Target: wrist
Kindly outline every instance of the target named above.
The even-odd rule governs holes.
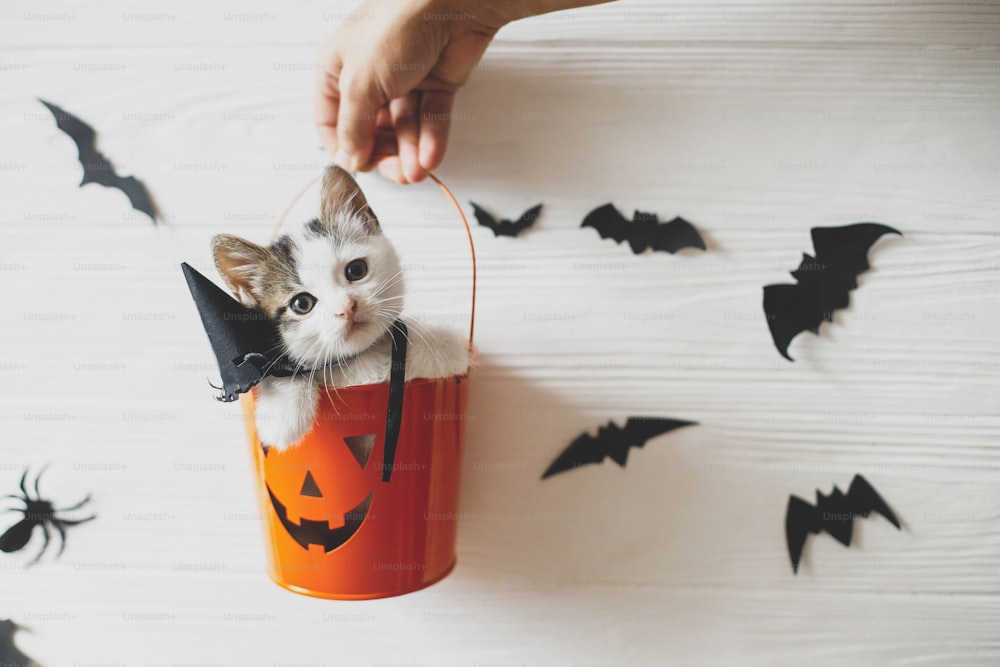
[[[558,9],[559,0],[422,0],[420,4],[426,20],[470,21],[490,29],[496,30],[513,21]],[[566,0],[561,3],[567,5]]]
[[[603,3],[610,0],[478,0],[476,1],[463,3],[474,7],[486,16],[495,16],[500,23],[499,27],[516,20],[556,11]]]
[[[485,30],[495,32],[508,23],[522,15],[512,6],[521,4],[521,0],[499,0],[492,2],[488,0],[414,0],[410,5],[411,15],[426,22],[438,22],[471,26],[480,31]]]

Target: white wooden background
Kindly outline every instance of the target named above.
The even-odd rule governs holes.
[[[402,598],[356,603],[321,601],[287,593],[267,580],[239,408],[212,399],[213,359],[177,267],[183,259],[209,272],[208,239],[223,230],[262,241],[289,198],[325,164],[311,122],[314,45],[352,10],[352,2],[15,1],[0,5],[0,311],[0,491],[12,490],[24,467],[53,462],[42,489],[62,504],[93,491],[98,520],[72,531],[63,559],[24,570],[26,554],[0,555],[0,614],[30,627],[18,643],[46,666],[131,665],[614,666],[716,664],[999,664],[1000,653],[1000,5],[993,2],[626,1],[522,22],[504,29],[458,101],[451,149],[439,173],[459,195],[511,216],[544,201],[538,229],[512,241],[475,229],[481,263],[478,340],[482,363],[472,384],[458,569],[440,585]],[[816,337],[804,333],[791,346],[794,365],[777,356],[761,314],[761,286],[785,280],[810,245],[809,228],[865,220],[891,223],[906,236],[880,241],[849,307]],[[409,267],[411,310],[464,328],[468,273],[462,233],[447,202],[431,184],[404,188],[368,176],[362,183]],[[792,576],[782,535],[786,498],[846,484],[860,471],[881,491],[905,524],[898,532],[880,517],[856,524],[856,546],[846,550],[826,536],[811,539],[798,577]],[[701,421],[633,452],[625,471],[609,463],[538,482],[549,461],[579,432],[635,413]],[[79,190],[75,150],[37,100],[40,95],[78,114],[99,128],[101,151],[148,183],[166,218],[158,229],[129,211],[122,195],[93,185]],[[604,202],[689,218],[704,232],[710,251],[638,256],[577,226],[587,211]]]

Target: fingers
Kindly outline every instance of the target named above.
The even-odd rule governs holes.
[[[419,163],[418,153],[420,130],[420,121],[419,117],[421,93],[414,91],[404,96],[392,100],[389,107],[398,145],[398,166],[403,182],[418,182],[424,178],[425,174]]]
[[[340,97],[338,83],[340,67],[340,61],[338,55],[330,48],[325,43],[320,51],[317,62],[317,77],[314,110],[314,117],[320,139],[324,149],[332,155],[336,153],[337,147],[337,122]]]
[[[361,70],[353,72],[342,72],[339,80],[341,93],[337,118],[337,148],[335,159],[341,166],[350,171],[358,171],[369,163],[371,159],[377,120],[380,108],[388,101],[372,73]]]
[[[376,141],[376,149],[372,159],[376,161],[380,174],[386,178],[403,184],[417,182],[424,179],[429,171],[437,167],[443,160],[451,124],[451,111],[454,99],[454,93],[432,91],[413,92],[403,97],[394,99],[388,105],[396,141],[394,146],[380,139],[385,131],[382,127]]]
[[[403,184],[409,183],[404,176],[400,159],[397,155],[384,157],[377,162],[377,168],[380,174],[388,180]]]
[[[390,127],[376,129],[374,145],[370,161],[360,170],[367,171],[380,164],[389,157],[394,158],[398,156],[398,144],[394,129]],[[395,178],[391,180],[399,180]]]
[[[415,8],[389,20],[370,22],[341,28],[321,45],[316,89],[315,120],[322,145],[342,167],[352,171],[372,169],[377,163],[382,174],[404,183],[420,181],[442,161],[447,146],[454,92],[463,82],[489,40],[489,36],[476,36],[470,48],[468,39],[455,41],[453,33],[457,29],[439,22],[430,22]],[[443,52],[455,44],[450,56]],[[382,13],[374,12],[372,16],[385,18]]]
[[[414,92],[390,101],[389,108],[396,137],[398,154],[378,159],[378,171],[388,179],[403,183],[419,182],[426,177],[427,172],[435,168],[441,163],[446,150],[451,121],[451,111],[455,94],[448,92],[432,91]]]
[[[426,171],[430,171],[439,166],[445,154],[451,123],[451,112],[455,96],[453,92],[435,91],[427,91],[422,94],[421,107],[419,118],[419,166]]]

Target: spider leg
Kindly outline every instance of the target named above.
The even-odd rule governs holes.
[[[91,500],[91,496],[87,495],[85,498],[78,503],[70,507],[54,510],[58,512],[63,512],[70,511],[78,509],[87,503]]]
[[[28,563],[25,568],[30,567],[38,563],[40,559],[47,549],[50,543],[51,536],[49,531],[48,526],[45,522],[40,522],[39,525],[43,528],[44,538],[44,542],[42,548],[33,560]]]
[[[41,495],[39,489],[39,485],[40,479],[43,473],[47,470],[51,463],[46,463],[39,472],[36,476],[34,484],[34,490],[36,495],[34,500],[41,500]]]
[[[54,521],[65,526],[72,526],[77,525],[88,522],[95,519],[96,515],[91,516],[83,519],[72,520],[60,519],[54,519]]]
[[[20,508],[16,507],[11,507],[0,510],[0,513],[16,512],[20,512],[26,516],[27,512],[28,503],[26,499],[15,496],[25,504],[25,507]]]
[[[26,489],[26,480],[29,469],[26,468],[20,480],[19,485],[20,489],[26,498],[28,493]]]
[[[90,494],[87,494],[87,497],[71,507],[63,507],[65,508],[54,510],[57,512],[71,512],[79,509],[85,505],[90,502]]]
[[[57,558],[62,555],[66,545],[66,534],[64,526],[62,521],[54,520],[52,523],[59,535],[61,540],[61,544],[59,550],[57,554]]]
[[[27,503],[27,497],[16,494],[7,494],[3,496],[0,496],[0,498],[11,498],[20,500],[26,503]]]

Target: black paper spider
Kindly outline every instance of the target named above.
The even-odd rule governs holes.
[[[15,667],[37,667],[37,663],[28,656],[23,653],[15,643],[14,638],[18,631],[25,629],[8,619],[0,620],[0,665]]]
[[[40,498],[39,481],[48,464],[37,474],[33,485],[34,497],[30,496],[26,488],[26,482],[29,470],[25,470],[20,481],[21,494],[8,494],[3,498],[12,498],[20,500],[25,504],[25,508],[9,508],[4,512],[21,512],[24,517],[21,521],[9,528],[0,538],[0,551],[10,553],[21,550],[27,545],[35,528],[41,525],[44,535],[44,541],[41,551],[25,567],[29,567],[36,564],[49,547],[51,537],[49,526],[54,527],[62,540],[57,558],[65,549],[66,528],[93,520],[96,516],[73,520],[62,518],[56,514],[78,509],[90,501],[90,495],[71,507],[56,510],[51,501]]]

